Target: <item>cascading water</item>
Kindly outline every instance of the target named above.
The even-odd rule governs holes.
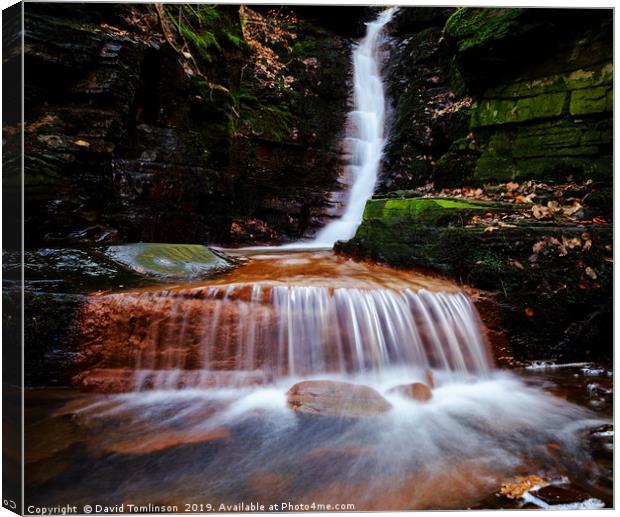
[[[285,253],[281,248],[275,254],[251,255],[244,265],[207,283],[90,296],[78,314],[76,324],[81,343],[75,355],[76,383],[93,391],[55,411],[49,424],[63,439],[51,447],[52,472],[61,471],[59,483],[48,482],[36,492],[49,505],[51,492],[61,502],[85,504],[99,499],[108,479],[116,480],[108,492],[111,501],[152,502],[155,491],[167,501],[202,504],[256,500],[262,503],[354,503],[357,510],[466,508],[475,505],[516,474],[562,475],[596,471],[581,436],[589,429],[606,422],[583,408],[528,385],[514,375],[495,370],[477,310],[467,296],[446,280],[345,259],[330,252]],[[367,35],[354,52],[355,109],[350,116],[353,184],[343,217],[327,226],[313,242],[294,247],[331,247],[336,240],[351,238],[360,220],[366,199],[372,194],[384,141],[384,97],[378,62],[379,34],[394,12],[386,9],[367,29]],[[312,379],[342,380],[372,386],[391,408],[381,415],[356,421],[328,417],[300,418],[287,403],[287,391],[297,381]],[[403,396],[396,386],[432,379],[432,399],[424,403]],[[86,472],[70,468],[63,479],[62,474],[79,450],[87,450]],[[70,431],[62,435],[66,414],[73,414]],[[128,465],[147,476],[123,476]],[[96,461],[104,474],[94,476],[89,467]]]
[[[343,145],[350,157],[345,169],[347,181],[351,185],[346,197],[344,209],[340,217],[330,222],[318,232],[314,239],[273,247],[262,246],[250,248],[256,250],[279,249],[286,250],[331,249],[335,242],[352,238],[362,219],[366,201],[373,195],[385,143],[386,103],[383,80],[381,74],[380,49],[382,41],[382,33],[385,26],[392,18],[397,8],[387,8],[374,21],[367,23],[367,31],[365,36],[353,51],[353,110],[348,114],[347,127],[347,134]]]
[[[345,142],[350,152],[351,160],[347,170],[354,180],[342,216],[322,229],[313,241],[313,245],[332,247],[337,240],[347,240],[353,237],[361,221],[366,201],[373,195],[385,141],[385,98],[383,81],[381,76],[380,51],[381,34],[384,27],[391,19],[396,8],[390,8],[382,12],[376,20],[367,24],[367,34],[353,53],[353,65],[354,109],[349,114],[349,134]]]
[[[221,286],[193,287],[157,292],[115,294],[93,298],[82,312],[82,324],[91,336],[86,348],[103,347],[115,352],[108,366],[115,365],[124,372],[133,371],[132,379],[126,379],[126,389],[172,389],[210,387],[221,377],[229,385],[233,376],[238,384],[264,382],[302,375],[339,374],[374,374],[380,376],[392,367],[409,368],[413,375],[427,369],[437,369],[451,375],[489,375],[492,365],[476,311],[469,299],[461,293],[385,289],[378,286],[364,289],[309,286],[235,283]],[[118,342],[127,344],[123,354],[114,348]],[[127,313],[133,315],[133,323],[129,326],[124,317]]]

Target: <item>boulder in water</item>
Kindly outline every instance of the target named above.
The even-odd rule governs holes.
[[[432,392],[430,388],[425,384],[421,382],[409,383],[411,384],[399,385],[391,389],[390,388],[390,393],[396,393],[400,395],[417,401],[424,402],[429,401],[432,397]]]
[[[314,380],[310,381],[303,381],[296,384],[288,391],[288,403],[297,412],[314,415],[345,417],[353,418],[378,415],[387,411],[391,408],[391,404],[387,401],[375,390],[368,386],[338,381],[324,380]]]
[[[188,280],[207,277],[219,272],[230,269],[233,262],[223,255],[205,246],[193,244],[133,243],[107,247],[104,252],[108,257],[139,274],[161,280]]]

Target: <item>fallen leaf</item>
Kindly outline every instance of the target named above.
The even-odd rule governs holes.
[[[533,309],[529,307],[526,307],[524,311],[525,315],[529,318],[533,317],[535,313]]]
[[[532,247],[533,252],[536,254],[540,253],[545,246],[546,245],[546,241],[545,240],[541,240],[541,241],[536,242]]]
[[[602,218],[598,217],[594,217],[592,221],[596,224],[603,225],[609,224]]]
[[[516,204],[517,203],[524,204],[532,203],[535,196],[535,195],[536,194],[532,193],[526,196],[522,195],[517,195],[515,199]]]
[[[592,241],[589,239],[583,243],[582,250],[585,251],[589,251],[592,245]]]
[[[482,231],[487,232],[492,232],[497,230],[499,228],[492,226],[488,226]]]
[[[88,142],[84,140],[79,139],[74,141],[74,144],[81,147],[89,148],[91,144]]]
[[[596,272],[590,267],[586,267],[585,270],[585,274],[590,278],[593,280],[596,280],[597,278]]]
[[[524,270],[524,266],[518,261],[514,259],[509,259],[508,263],[514,267],[520,270]]]
[[[550,213],[548,208],[538,204],[534,204],[531,209],[533,214],[535,218],[540,220],[543,219],[548,218],[550,217]]]
[[[575,201],[572,206],[568,207],[562,207],[562,212],[567,215],[570,216],[582,209],[582,205],[579,202]]]
[[[531,475],[526,477],[517,477],[517,483],[503,483],[499,492],[502,496],[512,499],[519,498],[529,491],[536,487],[541,488],[548,485],[548,483],[545,479],[535,475]]]

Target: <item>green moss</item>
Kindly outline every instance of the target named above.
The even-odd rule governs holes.
[[[445,25],[444,30],[446,35],[457,42],[459,51],[462,52],[474,47],[483,45],[493,39],[501,39],[520,25],[518,19],[523,13],[524,9],[510,8],[484,8],[462,7],[450,16]]]
[[[193,44],[194,48],[197,49],[200,57],[208,62],[213,61],[210,52],[212,48],[221,49],[216,33],[220,17],[216,7],[205,5],[199,5],[193,6],[188,4],[178,5],[171,5],[169,4],[164,7],[169,21],[183,39]]]
[[[566,98],[566,92],[552,93],[517,99],[484,99],[475,106],[472,112],[471,128],[524,122],[540,119],[556,117],[562,114]]]
[[[602,178],[611,171],[611,158],[608,147],[612,137],[611,119],[595,120],[588,119],[578,122],[562,119],[559,120],[520,126],[497,128],[489,135],[486,143],[481,144],[481,154],[475,165],[474,178],[477,182],[521,180],[525,179],[554,180],[564,180],[569,176],[585,179],[592,177]]]
[[[611,86],[613,79],[613,67],[611,63],[588,68],[583,68],[564,73],[545,76],[525,81],[513,82],[492,87],[485,91],[484,98],[511,98],[515,99],[535,96],[547,93],[555,93],[570,90],[575,90],[607,85]]]
[[[584,115],[605,112],[613,109],[612,93],[610,88],[601,86],[592,88],[573,91],[571,95],[570,106],[569,110],[572,115]]]
[[[454,199],[434,198],[407,198],[405,199],[372,199],[367,202],[364,213],[363,221],[379,221],[383,224],[401,224],[404,220],[414,225],[428,225],[447,224],[453,221],[462,222],[470,212],[479,210],[490,211],[501,209],[503,205],[484,202],[472,202]]]
[[[72,29],[87,32],[101,32],[102,28],[99,25],[91,23],[87,23],[81,20],[70,19],[63,17],[50,16],[41,14],[35,14],[30,10],[26,10],[25,15],[26,19],[41,20],[54,27]]]
[[[107,247],[102,251],[106,256],[140,274],[163,279],[190,278],[199,277],[229,268],[231,263],[203,245],[176,244],[138,243]]]

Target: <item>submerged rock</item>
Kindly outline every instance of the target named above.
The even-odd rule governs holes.
[[[197,432],[176,431],[172,430],[151,433],[147,438],[142,435],[111,443],[104,447],[104,452],[128,455],[148,454],[162,451],[170,448],[199,443],[221,441],[228,439],[230,434],[226,429],[220,428],[214,429],[207,429]]]
[[[388,411],[391,407],[390,403],[386,400],[375,390],[369,386],[353,384],[345,382],[325,380],[316,380],[312,381],[303,381],[294,385],[289,391],[287,396],[288,404],[297,412],[315,415],[347,417],[360,417],[377,415]]]
[[[415,382],[410,384],[400,385],[395,387],[389,390],[390,393],[396,393],[403,396],[417,401],[424,402],[429,401],[432,397],[432,392],[430,388],[425,384],[421,382]]]

